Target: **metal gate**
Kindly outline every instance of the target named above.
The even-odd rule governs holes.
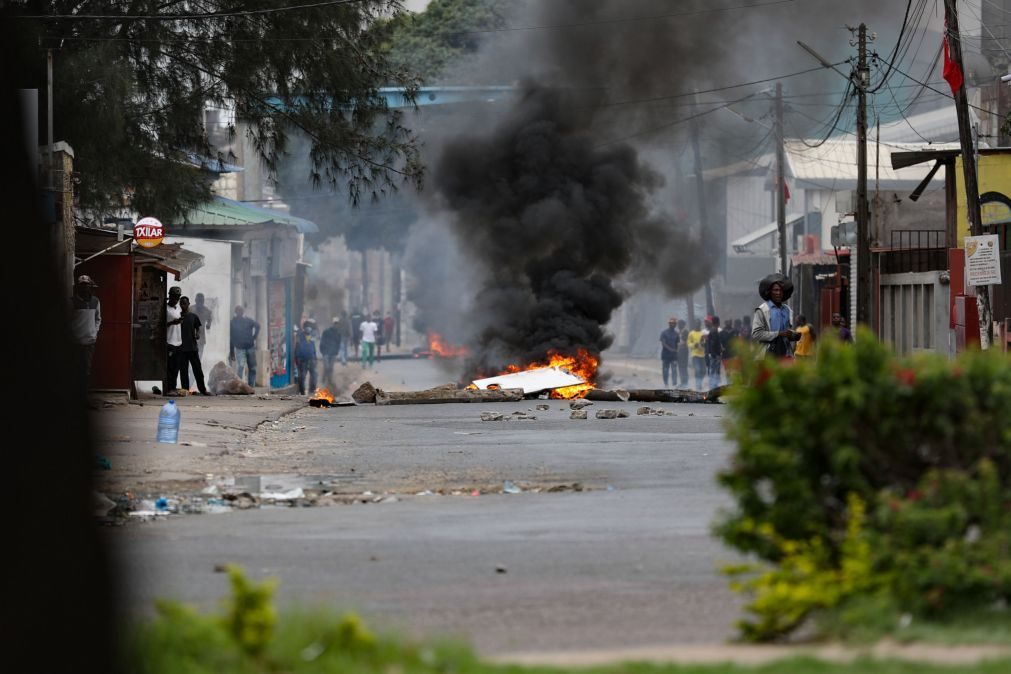
[[[897,354],[907,354],[918,351],[933,350],[949,354],[949,334],[948,289],[941,281],[941,272],[932,272],[881,274],[879,289],[879,339],[892,345]]]

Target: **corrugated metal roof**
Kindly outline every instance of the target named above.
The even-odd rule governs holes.
[[[803,141],[790,139],[785,142],[788,179],[800,188],[826,189],[838,191],[856,189],[858,169],[856,160],[857,148],[855,139],[830,139],[817,148],[808,147]],[[868,187],[873,190],[876,182],[884,189],[913,189],[925,178],[931,167],[927,164],[898,169],[891,168],[891,152],[920,150],[925,148],[923,144],[877,144],[868,142]],[[957,145],[934,144],[927,147],[936,150],[940,149],[957,148]],[[933,180],[939,185],[943,184],[944,176],[939,172]]]
[[[313,222],[285,214],[275,210],[254,206],[215,195],[211,201],[191,209],[184,217],[181,226],[186,227],[238,227],[269,224],[277,224],[295,227],[301,233],[318,233],[318,228]]]

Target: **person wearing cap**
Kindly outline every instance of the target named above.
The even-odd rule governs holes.
[[[165,396],[174,395],[179,395],[176,384],[181,364],[182,328],[182,311],[180,305],[180,300],[182,296],[182,288],[174,285],[169,291],[169,295],[166,306],[166,377],[163,390]]]
[[[680,334],[677,328],[677,319],[674,315],[668,319],[668,327],[660,334],[662,377],[665,388],[671,385],[676,386],[678,381],[677,368],[677,360],[680,341]]]
[[[786,303],[793,291],[793,284],[786,276],[777,273],[769,275],[760,282],[759,289],[760,296],[764,301],[755,309],[752,320],[752,339],[763,347],[762,355],[780,358],[791,358],[793,351],[793,343],[799,340],[801,335],[793,330],[793,319],[792,310]]]
[[[72,309],[71,328],[74,340],[77,345],[80,360],[86,380],[90,377],[95,346],[101,325],[101,305],[98,297],[94,295],[94,291],[98,286],[89,275],[79,275],[74,286],[74,294],[71,300]]]
[[[342,340],[340,321],[340,317],[334,316],[330,326],[322,332],[319,344],[319,350],[324,362],[323,381],[325,387],[331,387],[334,362],[340,352]]]

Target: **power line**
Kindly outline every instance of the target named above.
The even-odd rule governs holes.
[[[187,14],[171,14],[137,15],[126,14],[100,15],[69,14],[61,15],[23,15],[11,17],[18,19],[45,20],[105,20],[128,21],[144,20],[159,21],[182,21],[242,17],[288,12],[322,7],[357,4],[374,0],[325,0],[321,2],[300,5],[228,12],[211,12]]]
[[[900,49],[907,26],[912,6],[912,0],[907,0],[907,6],[905,12],[904,17],[897,40],[889,58],[894,60]],[[891,66],[884,75],[881,82],[873,89],[868,93],[873,93],[879,89],[889,78],[891,71]]]
[[[949,99],[954,100],[955,97],[951,94],[935,88],[917,79],[895,66],[893,66],[894,70],[908,79],[917,83],[924,87]],[[994,116],[1000,117],[1000,114],[972,104],[968,104],[969,107],[981,112]],[[875,55],[879,58],[881,56]]]

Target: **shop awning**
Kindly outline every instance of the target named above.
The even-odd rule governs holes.
[[[778,233],[778,222],[773,222],[756,230],[733,241],[731,246],[735,252],[742,253],[748,252],[748,249],[751,245],[764,238]],[[804,219],[805,214],[798,214],[794,215],[788,215],[785,219],[785,224],[787,228],[792,226]]]
[[[140,262],[145,262],[174,275],[176,280],[182,280],[204,266],[204,256],[194,252],[185,250],[181,244],[169,244],[163,243],[155,248],[149,249],[138,248],[134,250],[135,259]]]
[[[191,209],[183,218],[182,222],[170,227],[177,233],[188,228],[220,228],[243,227],[272,224],[293,227],[302,234],[319,232],[317,225],[311,221],[286,214],[280,211],[256,206],[222,197],[216,195],[208,202]]]

